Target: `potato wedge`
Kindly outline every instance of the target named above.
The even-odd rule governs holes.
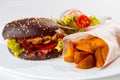
[[[64,61],[69,62],[73,62],[74,60],[74,53],[73,42],[71,40],[68,45],[67,51],[64,57]]]
[[[86,52],[74,52],[74,62],[77,64],[82,61],[82,60],[88,56],[88,53]]]
[[[95,52],[96,63],[96,67],[101,68],[103,67],[104,63],[104,62],[102,54],[101,48],[97,48]]]
[[[76,40],[74,43],[75,45],[84,44],[88,43],[88,45],[91,41],[88,39],[82,39],[80,40]]]
[[[82,69],[87,69],[95,67],[95,60],[93,56],[91,55],[88,56],[79,63],[78,63],[76,67]]]
[[[73,62],[75,63],[77,68],[83,69],[87,69],[95,67],[102,68],[103,68],[103,67],[108,55],[109,48],[107,44],[103,39],[96,37],[92,35],[89,35],[87,36],[83,39],[77,40],[73,42],[71,41],[69,42],[67,51],[65,56],[64,57],[64,61],[69,62]]]
[[[93,53],[93,51],[91,49],[90,45],[86,43],[84,43],[82,44],[76,45],[76,48],[79,50],[84,51],[89,53]]]
[[[104,40],[101,39],[96,37],[97,38],[93,38],[90,44],[90,46],[92,50],[93,51],[97,50],[96,49],[105,45],[107,45]]]
[[[107,45],[105,47],[104,45],[101,49],[101,52],[104,62],[106,61],[108,54],[109,49]]]
[[[96,38],[96,37],[92,35],[89,35],[84,38],[85,39],[77,40],[73,43],[75,44],[79,44],[84,43],[90,43],[91,41],[90,40],[94,38]]]

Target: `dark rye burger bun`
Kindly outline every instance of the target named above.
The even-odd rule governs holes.
[[[13,21],[7,24],[6,25],[3,30],[2,35],[4,39],[7,39],[7,45],[10,52],[15,56],[23,59],[30,60],[43,60],[53,58],[55,58],[61,55],[62,53],[62,49],[61,50],[60,47],[62,48],[61,44],[61,42],[63,35],[55,31],[58,30],[58,25],[53,20],[46,18],[23,18],[25,19],[21,19]]]

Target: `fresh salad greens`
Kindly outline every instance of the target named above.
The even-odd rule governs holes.
[[[58,42],[56,47],[54,48],[58,50],[58,52],[62,51],[63,48],[62,39],[58,39]]]
[[[7,41],[7,45],[9,49],[10,47],[11,51],[15,57],[17,57],[25,50],[21,48],[19,43],[16,43],[18,42],[14,39],[8,39]]]
[[[96,17],[95,16],[91,16],[89,17],[91,22],[91,26],[93,26],[99,24],[100,24],[100,20]]]
[[[69,27],[74,28],[76,29],[74,31],[68,30],[64,31],[68,34],[72,34],[73,33],[86,31],[85,30],[86,27],[90,27],[95,25],[100,24],[100,20],[95,16],[89,16],[89,17],[83,14],[79,15],[80,16],[76,15],[70,14],[72,15],[66,15],[61,19],[56,19],[56,22],[60,25]]]

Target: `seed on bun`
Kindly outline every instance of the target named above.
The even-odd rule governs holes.
[[[16,57],[23,58],[21,59],[34,60],[43,60],[57,57],[61,55],[62,53],[62,39],[63,35],[55,31],[59,28],[57,23],[52,20],[53,19],[45,18],[23,18],[25,19],[21,19],[13,21],[5,25],[4,29],[3,30],[2,35],[4,39],[7,39],[7,45],[10,52]]]

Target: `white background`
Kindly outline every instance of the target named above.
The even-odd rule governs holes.
[[[113,20],[115,20],[119,21],[120,19],[120,1],[118,0],[0,0],[0,32],[1,32],[6,23],[7,23],[15,19],[29,17],[58,17],[64,10],[72,8],[78,9],[87,14],[88,15],[104,16],[108,16],[112,17]],[[0,79],[3,80],[9,79],[14,80],[43,80],[45,79],[40,79],[28,77],[13,73],[7,71],[1,68],[0,69]],[[120,79],[120,75],[115,75],[117,76],[105,77],[107,78],[91,79],[92,80],[118,80]],[[0,36],[0,40],[1,44],[3,43],[3,39],[1,35]],[[5,53],[0,53],[0,54],[4,54]]]

